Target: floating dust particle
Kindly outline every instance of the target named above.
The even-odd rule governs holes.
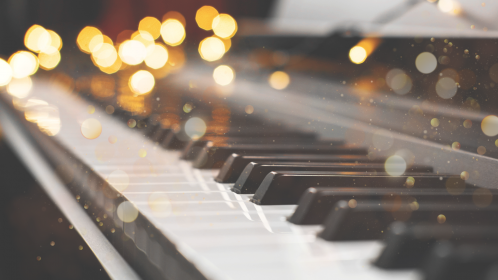
[[[55,242],[53,241],[51,241],[50,244],[51,246],[55,246]]]
[[[430,40],[431,42],[435,42],[435,38],[431,38]]]
[[[483,146],[479,146],[477,149],[477,153],[481,155],[484,155],[486,152],[486,148]]]
[[[355,199],[351,199],[350,201],[349,199],[348,206],[351,208],[355,208],[357,205],[357,201]]]
[[[115,229],[113,227],[111,230],[111,233],[115,233]]]
[[[406,186],[409,188],[413,187],[415,183],[415,178],[413,177],[407,177],[406,182]]]
[[[444,43],[448,44],[446,43],[448,43],[448,39],[444,39]]]
[[[127,123],[127,124],[130,128],[134,128],[135,127],[137,123],[136,120],[132,119],[129,119]]]
[[[73,225],[69,225],[69,229],[73,229],[74,228]]]
[[[439,215],[438,215],[437,219],[438,223],[442,224],[445,223],[446,219],[445,215],[441,214]]]
[[[467,119],[467,121],[466,119],[463,123],[463,126],[466,128],[471,128],[472,126],[472,121]]]
[[[470,175],[467,171],[462,171],[464,172],[461,172],[460,176],[462,180],[468,180]]]
[[[464,54],[469,54],[469,50],[467,49],[465,49],[464,52]]]
[[[81,198],[80,195],[77,195],[76,198],[78,200]]]
[[[477,55],[474,57],[478,60],[481,58],[479,57],[481,56]]]
[[[103,226],[103,222],[101,222],[100,221],[99,226]]]
[[[86,203],[84,206],[84,209],[88,209],[89,207]]]
[[[461,146],[459,142],[453,142],[452,145],[452,149],[455,150],[459,150]]]
[[[497,146],[498,148],[498,138],[495,142],[495,146]]]
[[[39,256],[36,257],[37,261],[41,261],[41,257]]]
[[[98,216],[96,219],[97,222],[100,222],[100,218]]]
[[[440,123],[438,119],[437,118],[433,118],[431,121],[431,126],[436,127],[438,127]]]
[[[62,218],[58,218],[58,222],[61,223],[63,222],[63,219]]]
[[[83,246],[81,244],[78,248],[79,250],[83,250]]]

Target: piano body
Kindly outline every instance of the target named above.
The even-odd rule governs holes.
[[[367,19],[369,4],[359,10],[356,22],[343,24],[305,20],[291,22],[282,16],[270,24],[250,21],[240,27],[242,35],[221,61],[205,62],[186,50],[188,59],[181,68],[156,81],[153,91],[145,95],[127,94],[129,76],[142,66],[131,67],[108,76],[95,69],[87,73],[59,72],[33,78],[33,89],[28,98],[18,98],[1,88],[0,117],[4,137],[87,243],[112,279],[498,279],[498,204],[496,184],[498,122],[495,91],[498,81],[498,37],[492,26],[479,26],[492,21],[464,5],[459,17],[439,12],[437,3],[395,1]],[[225,64],[237,75],[224,86],[212,71]],[[445,24],[433,30],[409,22],[427,13],[426,23],[430,26],[435,16]],[[280,13],[292,13],[305,8],[300,1],[281,1]],[[102,79],[112,80],[112,94],[105,95],[107,85]],[[476,20],[474,29],[453,28]],[[353,52],[354,47],[361,47],[359,61]]]

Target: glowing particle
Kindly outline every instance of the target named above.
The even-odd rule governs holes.
[[[216,37],[208,37],[201,41],[199,45],[199,53],[202,59],[206,60],[207,61],[215,61],[221,59],[225,53],[225,46],[223,42],[220,38]]]
[[[95,139],[101,135],[102,129],[101,123],[97,119],[91,118],[90,119],[86,119],[81,125],[81,132],[84,137],[91,140],[91,139]]]
[[[61,60],[61,56],[59,51],[53,47],[50,47],[50,50],[46,52],[40,52],[38,55],[39,67],[45,70],[50,70],[54,69],[58,65]]]
[[[8,63],[4,60],[0,58],[0,86],[4,86],[6,85],[11,81],[13,73],[12,74],[12,69],[9,63]]]
[[[138,216],[138,211],[132,203],[128,201],[123,201],[117,208],[117,212],[118,218],[122,221],[126,223],[130,223],[134,221]]]
[[[109,136],[108,140],[110,144],[115,144],[117,141],[117,137],[112,135],[110,136]]]
[[[495,142],[495,146],[497,146],[498,148],[498,138]]]
[[[357,201],[354,199],[352,199],[348,201],[348,206],[351,208],[356,208],[357,204]]]
[[[457,85],[455,81],[451,78],[447,77],[442,77],[444,78],[439,79],[437,83],[436,84],[436,92],[438,96],[444,99],[449,99],[453,97],[454,97],[457,92]]]
[[[186,113],[190,113],[192,111],[193,107],[191,103],[186,103],[183,107],[183,111]]]
[[[167,63],[169,56],[168,52],[165,46],[159,43],[156,43],[153,48],[152,52],[149,53],[145,59],[145,64],[149,67],[154,69],[158,69],[162,67]]]
[[[39,256],[36,257],[37,261],[41,261],[41,257]]]
[[[128,174],[124,171],[120,170],[116,170],[111,173],[110,173],[106,179],[107,182],[117,190],[119,191],[123,191],[128,188],[130,181]]]
[[[437,216],[437,219],[438,223],[442,224],[446,222],[446,218],[445,215],[441,214]]]
[[[169,19],[175,19],[179,21],[185,28],[186,26],[186,21],[184,16],[180,13],[176,11],[168,11],[167,13],[163,15],[162,19],[162,23],[163,22]]]
[[[93,60],[98,67],[109,67],[113,66],[118,59],[118,54],[115,48],[112,44],[106,43],[104,43],[100,45],[100,46],[97,51],[92,52],[92,56]]]
[[[87,113],[89,114],[93,114],[95,111],[95,107],[93,105],[89,105],[87,108]]]
[[[408,188],[410,188],[414,186],[415,182],[415,178],[413,177],[407,177],[406,181],[405,183]]]
[[[367,53],[365,49],[363,47],[359,46],[355,46],[350,50],[349,55],[350,61],[356,64],[360,64],[364,62],[365,61],[367,57]]]
[[[83,246],[81,244],[78,248],[79,250],[83,250]]]
[[[13,78],[7,86],[7,92],[11,95],[17,98],[21,99],[26,97],[30,95],[32,87],[32,82],[31,78],[29,76],[22,78],[19,79]]]
[[[114,113],[115,110],[113,106],[111,105],[106,106],[106,110],[105,108],[106,113],[110,115]]]
[[[135,119],[129,119],[127,123],[128,127],[133,128],[135,127],[137,123]]]
[[[455,150],[459,150],[461,146],[459,142],[453,142],[452,145],[452,149]]]
[[[438,127],[440,124],[439,120],[437,118],[433,118],[431,121],[431,123],[430,121],[432,127]]]
[[[62,218],[58,218],[58,222],[61,223],[63,222],[63,219]]]
[[[113,227],[111,230],[111,233],[115,233],[115,229]]]
[[[221,65],[217,67],[216,67],[213,72],[213,77],[216,83],[220,85],[225,86],[229,84],[234,80],[235,76],[234,70],[230,67],[226,65]]]
[[[151,35],[152,35],[153,39],[157,39],[160,35],[161,27],[161,22],[157,19],[153,17],[146,17],[140,21],[138,30],[141,32],[146,32]]]
[[[147,51],[146,47],[142,42],[135,40],[125,40],[119,47],[119,51],[118,53],[121,60],[125,63],[131,65],[137,65],[143,62],[147,55]]]
[[[397,155],[393,155],[388,158],[385,162],[385,169],[387,173],[391,176],[399,176],[403,174],[406,170],[407,166],[406,162],[402,157]]]
[[[435,56],[432,53],[428,52],[424,52],[420,54],[416,58],[415,62],[416,68],[422,73],[427,74],[431,73],[436,69],[437,65],[437,60]]]
[[[197,139],[201,137],[205,134],[206,130],[206,124],[201,118],[193,117],[188,120],[185,124],[185,132],[189,137],[193,139]]]
[[[89,53],[93,52],[90,46],[91,41],[93,45],[96,45],[104,43],[104,39],[102,33],[97,28],[89,26],[87,26],[81,30],[77,38],[77,44],[81,51],[86,52],[84,53]]]
[[[254,111],[254,107],[251,105],[247,105],[245,108],[245,112],[248,114],[252,114]]]
[[[430,40],[431,42],[435,42],[435,38],[431,38]]]
[[[467,49],[465,49],[464,52],[464,54],[469,54],[469,50]]]
[[[52,38],[50,34],[46,29],[39,25],[32,25],[27,31],[25,35],[24,42],[25,46],[30,50],[37,53],[41,51],[50,46],[51,46]]]
[[[479,146],[477,149],[477,153],[481,155],[484,155],[486,152],[486,148],[483,146]]]
[[[403,95],[409,93],[412,88],[412,81],[411,79],[403,70],[399,69],[391,69],[386,75],[386,84],[396,93],[400,95]]]
[[[55,242],[53,241],[51,241],[50,244],[51,246],[55,246]]]
[[[57,33],[52,30],[47,30],[51,37],[51,41],[50,46],[59,51],[61,50],[63,43],[62,45],[62,41],[60,37]],[[43,49],[40,51],[44,52],[47,50]]]
[[[217,10],[214,7],[210,6],[204,6],[200,8],[199,8],[196,13],[195,19],[198,25],[201,29],[207,30],[211,30],[212,28],[214,18],[216,18],[219,14]]]
[[[481,124],[481,128],[484,134],[488,136],[494,136],[498,135],[498,117],[493,115],[488,115],[482,120]]]
[[[467,171],[463,171],[462,173],[461,171],[460,178],[463,180],[468,180],[470,175],[469,174]]]
[[[463,123],[464,128],[471,128],[472,126],[472,121],[467,119],[467,121],[466,119]]]
[[[280,90],[284,89],[288,86],[290,82],[290,78],[288,74],[286,72],[280,71],[274,71],[270,76],[268,80],[271,87],[275,89]]]
[[[20,79],[31,75],[35,74],[38,69],[39,65],[38,59],[33,53],[26,51],[18,51],[11,56],[8,61],[11,67],[12,71],[12,77]]]
[[[457,15],[461,13],[461,7],[459,3],[455,0],[439,0],[437,6],[441,12],[448,13],[448,14]]]
[[[84,209],[88,209],[89,207],[86,203],[83,207]]]
[[[140,158],[141,156],[142,158],[146,157],[147,153],[148,152],[144,149],[140,149],[138,153]]]
[[[69,225],[69,229],[73,229],[74,228],[73,225]]]
[[[237,24],[234,18],[227,14],[220,14],[214,18],[212,23],[212,27],[214,34],[222,38],[230,38],[234,36],[237,31]]]
[[[184,40],[186,35],[185,29],[183,25],[179,20],[175,19],[168,19],[162,23],[161,30],[160,32],[164,42],[169,45],[174,46],[180,45]]]
[[[139,70],[132,75],[129,80],[129,86],[130,88],[135,94],[140,95],[149,93],[154,88],[155,84],[155,79],[153,75],[148,71],[144,70]]]
[[[479,57],[481,56],[477,55],[474,57],[478,60],[481,58]]]

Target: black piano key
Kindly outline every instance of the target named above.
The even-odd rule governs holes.
[[[268,174],[258,188],[251,201],[257,204],[264,205],[297,204],[300,198],[309,187],[331,186],[332,187],[357,187],[380,188],[408,188],[412,187],[419,188],[448,188],[456,190],[465,188],[465,182],[459,176],[453,175],[445,175],[417,173],[407,174],[400,176],[391,176],[386,173],[381,172],[377,173],[373,172],[331,172],[309,171],[276,171]]]
[[[350,146],[340,146],[332,144],[333,145],[309,145],[291,144],[275,145],[267,144],[263,145],[245,144],[230,145],[222,146],[204,147],[203,149],[194,162],[192,167],[199,168],[203,168],[207,169],[212,168],[220,168],[231,154],[235,153],[247,155],[251,154],[255,155],[274,154],[318,154],[339,155],[343,155],[347,154],[352,155],[365,155],[369,152],[366,148],[362,148]]]
[[[254,194],[268,173],[272,171],[331,171],[340,172],[345,171],[358,172],[362,171],[373,172],[381,172],[385,171],[385,165],[380,163],[290,163],[260,163],[250,162],[242,172],[238,179],[233,186],[232,191],[239,194]],[[433,171],[432,167],[424,166],[414,166],[407,169],[406,172],[431,172]]]
[[[337,144],[343,141],[335,139],[325,140],[318,140],[312,135],[304,135],[301,137],[237,137],[213,136],[205,136],[198,140],[190,140],[186,145],[181,155],[181,159],[188,160],[194,160],[199,154],[205,146],[216,146],[230,144],[291,144],[295,143],[310,144],[336,143]]]
[[[439,243],[435,246],[422,267],[422,271],[425,280],[485,280],[491,276],[487,273],[494,263],[498,262],[498,244],[460,244],[456,245],[449,241]]]
[[[379,162],[385,162],[385,159],[370,159],[369,157],[362,155],[319,155],[307,154],[285,155],[244,155],[232,153],[224,163],[216,177],[215,180],[220,183],[235,183],[245,167],[251,162],[263,163],[276,162],[308,162],[312,163],[321,162],[351,162],[353,163],[370,162],[374,163]]]
[[[425,203],[408,203],[373,201],[356,201],[353,203],[342,200],[331,211],[323,223],[324,229],[319,235],[323,239],[331,241],[346,240],[367,240],[382,239],[390,229],[390,225],[396,221],[404,221],[410,225],[417,224],[431,223],[435,224],[439,223],[467,225],[496,225],[498,221],[498,215],[495,214],[498,209],[498,204],[491,204],[487,207],[481,208],[473,204],[467,203],[439,203],[435,202]]]
[[[430,225],[408,225],[402,222],[396,222],[389,226],[391,229],[387,235],[385,242],[386,246],[373,264],[380,268],[389,269],[398,269],[419,268],[427,258],[434,246],[441,240],[448,240],[454,243],[469,243],[492,244],[498,244],[498,226],[479,226],[457,225],[450,226],[446,224]]]
[[[389,199],[408,202],[416,201],[419,202],[438,202],[443,203],[454,202],[471,203],[475,197],[474,193],[474,189],[466,189],[461,194],[455,195],[451,194],[445,189],[434,189],[414,188],[410,189],[402,188],[397,189],[389,188],[355,188],[325,187],[315,187],[307,189],[300,199],[297,207],[293,215],[288,218],[289,222],[300,225],[310,225],[323,223],[328,214],[338,201],[343,200],[348,201],[352,199],[359,200],[376,200]]]

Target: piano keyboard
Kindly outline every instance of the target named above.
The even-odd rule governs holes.
[[[397,262],[389,253],[394,245],[381,241],[388,236],[419,230],[424,226],[438,233],[443,226],[460,225],[462,234],[479,229],[471,226],[477,221],[481,226],[489,226],[496,222],[495,213],[497,205],[492,201],[487,202],[488,193],[465,183],[458,174],[433,171],[432,166],[413,165],[402,175],[384,173],[384,157],[371,158],[366,148],[348,145],[339,139],[321,138],[299,129],[281,128],[276,123],[265,124],[270,128],[257,135],[250,129],[248,134],[235,126],[227,144],[219,144],[214,137],[201,138],[202,143],[179,140],[179,131],[164,130],[162,135],[149,127],[131,129],[122,122],[134,117],[116,113],[120,118],[114,118],[98,107],[89,115],[87,101],[68,94],[41,81],[37,81],[37,90],[32,99],[40,100],[34,108],[24,107],[27,117],[38,106],[55,106],[62,124],[60,130],[53,138],[66,151],[52,154],[70,158],[54,160],[54,167],[67,182],[75,198],[110,240],[125,252],[136,252],[126,258],[130,263],[145,262],[157,272],[146,272],[133,266],[141,274],[156,279],[422,279],[447,274],[442,267],[430,267],[421,271],[421,264]],[[103,129],[95,140],[82,137],[82,123],[88,119],[97,119]],[[435,249],[459,251],[466,244],[433,242]],[[419,253],[419,257],[443,258],[431,249]],[[453,263],[468,267],[464,261],[456,258]],[[266,143],[273,137],[286,143]],[[127,247],[131,241],[137,252]],[[405,238],[417,241],[417,235]],[[404,252],[409,260],[415,256]],[[322,197],[329,205],[321,205]]]

